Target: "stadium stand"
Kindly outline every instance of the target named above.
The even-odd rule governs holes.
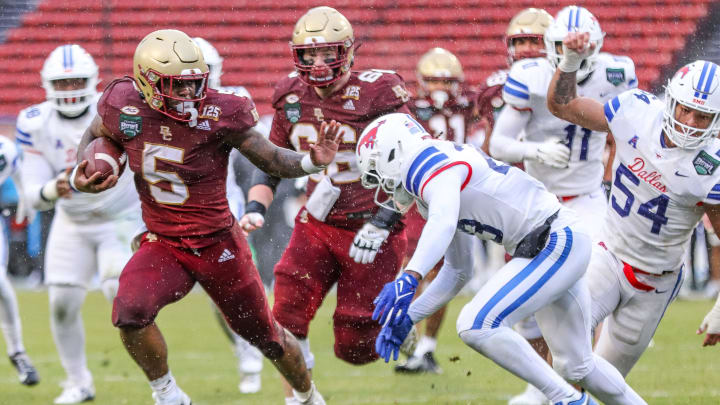
[[[225,58],[223,82],[246,85],[254,97],[261,113],[270,113],[271,84],[293,68],[288,43],[294,21],[311,6],[330,5],[339,9],[353,22],[356,37],[363,45],[358,52],[356,69],[377,68],[398,70],[413,87],[415,61],[426,50],[435,46],[442,46],[457,54],[464,66],[468,83],[478,83],[490,73],[506,64],[503,34],[510,17],[523,8],[532,6],[546,8],[551,14],[576,1],[538,0],[519,0],[508,2],[485,0],[324,1],[224,0],[188,0],[170,5],[156,0],[47,0],[38,2],[15,0],[20,5],[12,10],[29,11],[22,16],[21,25],[6,32],[4,43],[0,44],[0,58],[7,62],[0,66],[0,84],[5,89],[0,115],[15,115],[21,107],[44,100],[38,72],[46,55],[60,43],[78,43],[95,56],[105,83],[112,78],[131,73],[131,57],[137,43],[147,33],[160,28],[176,28],[210,40]],[[662,78],[663,66],[671,64],[710,13],[714,0],[688,0],[681,4],[673,0],[588,0],[581,3],[597,16],[608,35],[604,50],[616,54],[631,55],[635,61],[641,87],[655,88]]]

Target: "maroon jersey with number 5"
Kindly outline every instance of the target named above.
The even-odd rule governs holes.
[[[242,132],[255,125],[258,118],[254,105],[250,99],[209,89],[202,109],[198,113],[197,123],[193,128],[187,123],[172,119],[150,108],[130,78],[126,77],[110,82],[98,103],[97,109],[105,127],[112,133],[112,138],[123,146],[128,156],[129,167],[134,173],[135,184],[142,203],[143,220],[151,232],[177,240],[181,246],[192,248],[204,247],[216,242],[226,235],[234,221],[227,204],[226,185],[228,158],[231,147],[223,142],[223,137],[231,132]]]
[[[342,141],[334,161],[322,173],[311,175],[307,190],[309,196],[319,181],[325,176],[329,176],[334,186],[341,188],[341,194],[324,222],[330,225],[353,229],[360,227],[369,216],[378,209],[374,201],[374,191],[365,189],[361,186],[360,175],[355,156],[356,143],[365,126],[379,116],[394,112],[410,113],[406,105],[409,98],[403,79],[395,72],[384,70],[369,70],[360,72],[353,71],[346,85],[325,99],[320,98],[314,88],[304,83],[293,73],[277,83],[272,101],[276,112],[273,120],[270,139],[276,145],[292,149],[302,153],[309,152],[308,145],[316,141],[321,122],[335,120],[341,124]]]

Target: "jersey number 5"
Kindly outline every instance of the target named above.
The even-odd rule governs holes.
[[[158,170],[156,166],[158,160],[182,164],[184,159],[184,149],[157,144],[145,143],[143,152],[142,167],[142,173],[144,180],[148,182],[151,194],[157,203],[171,205],[181,205],[185,203],[189,197],[188,187],[176,172]],[[170,186],[170,191],[156,185],[161,182],[168,182]]]

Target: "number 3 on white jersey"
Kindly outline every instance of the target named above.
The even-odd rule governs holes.
[[[157,170],[157,160],[162,160],[174,163],[182,164],[184,159],[184,149],[157,144],[145,143],[143,152],[142,167],[143,178],[149,183],[149,187],[151,194],[157,203],[171,205],[181,205],[185,203],[189,197],[188,187],[176,172],[165,171]],[[165,180],[170,183],[171,191],[164,190],[155,184]]]

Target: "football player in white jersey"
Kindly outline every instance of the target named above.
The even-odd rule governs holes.
[[[8,248],[9,240],[4,225],[0,229],[0,329],[5,339],[7,352],[11,363],[15,368],[21,383],[29,386],[37,384],[40,377],[25,351],[22,336],[22,331],[17,299],[11,283],[7,276]],[[18,171],[22,161],[22,152],[14,142],[0,134],[0,184],[4,183],[8,178],[12,179],[18,194],[18,203],[15,218],[16,222],[21,223],[32,217],[32,211],[27,209],[23,193],[23,183]]]
[[[114,189],[98,194],[77,193],[71,189],[67,179],[68,169],[74,167],[77,153],[76,148],[84,132],[94,117],[97,99],[98,68],[91,55],[78,45],[63,45],[52,51],[44,63],[41,73],[43,86],[46,91],[47,101],[21,110],[17,120],[16,139],[23,148],[25,158],[21,172],[25,186],[25,196],[34,209],[41,210],[55,209],[45,255],[45,280],[48,285],[52,332],[67,379],[63,384],[64,390],[55,400],[55,404],[70,404],[92,400],[95,394],[92,376],[87,365],[81,307],[93,279],[98,273],[103,294],[111,301],[116,293],[120,272],[131,255],[130,242],[133,234],[141,225],[139,199],[135,190],[130,169],[124,172]],[[134,107],[128,107],[124,113],[131,116],[138,113]]]
[[[212,304],[219,324],[233,345],[234,352],[238,360],[238,368],[241,375],[241,380],[238,386],[240,392],[248,394],[259,392],[261,388],[261,373],[263,366],[263,356],[260,351],[229,328],[224,318],[213,302]],[[212,44],[203,38],[196,37],[192,40],[198,45],[209,68],[208,87],[237,94],[243,97],[252,98],[246,88],[242,86],[236,86],[230,87],[221,85],[222,67],[223,58]],[[230,154],[230,160],[226,187],[229,207],[233,215],[238,219],[244,214],[245,200],[243,191],[238,185],[234,168],[239,160],[245,159],[239,151],[233,148]],[[266,136],[269,136],[269,128],[259,122],[255,127]]]
[[[603,161],[607,134],[594,132],[553,116],[548,109],[546,101],[547,88],[557,66],[562,51],[557,50],[558,45],[569,31],[580,29],[591,33],[591,40],[596,44],[595,51],[586,58],[577,76],[579,92],[583,95],[603,102],[637,85],[633,61],[629,58],[599,52],[605,35],[595,17],[585,7],[569,6],[560,11],[546,31],[544,37],[546,57],[520,61],[513,65],[503,89],[503,98],[510,107],[502,110],[494,129],[490,150],[493,157],[509,162],[523,161],[527,172],[540,181],[568,207],[573,208],[586,223],[593,236],[600,230],[607,204],[602,183],[605,171]],[[530,318],[518,324],[518,331],[544,354],[548,353],[542,342],[542,336],[535,322]],[[528,387],[522,398],[512,398],[510,405],[540,405],[546,402],[535,387]],[[518,138],[522,133],[525,138],[523,143]]]
[[[604,104],[576,94],[576,73],[583,59],[595,50],[589,34],[583,31],[570,33],[563,41],[563,57],[550,85],[548,96],[548,108],[557,116],[594,131],[612,132],[617,144],[610,201],[599,244],[594,249],[587,277],[592,289],[593,326],[605,320],[595,351],[616,366],[623,375],[627,375],[645,350],[668,306],[677,294],[683,279],[683,258],[691,233],[705,212],[716,230],[720,227],[720,141],[716,138],[720,130],[720,69],[714,63],[698,60],[681,68],[668,83],[664,103],[652,94],[637,90],[627,91]],[[716,323],[709,339],[714,340],[718,332]]]
[[[460,146],[450,142],[432,139],[409,114],[390,114],[377,118],[363,131],[356,150],[364,187],[376,188],[375,201],[381,206],[403,212],[415,202],[427,220],[414,255],[399,278],[385,285],[377,299],[373,317],[384,325],[376,341],[376,351],[388,361],[392,355],[396,360],[399,348],[413,325],[434,312],[454,297],[472,276],[473,260],[469,254],[473,237],[500,243],[514,257],[493,275],[461,312],[457,322],[458,335],[468,345],[514,374],[538,387],[555,404],[595,404],[588,394],[579,392],[564,379],[577,382],[604,402],[610,404],[642,404],[646,403],[624,382],[622,377],[609,363],[593,354],[590,344],[589,313],[589,293],[583,279],[592,246],[591,238],[574,212],[563,206],[541,183],[519,169],[495,161],[469,145]],[[554,355],[554,371],[511,326],[534,312]],[[423,293],[411,304],[418,283],[444,254],[446,259],[437,277]]]

